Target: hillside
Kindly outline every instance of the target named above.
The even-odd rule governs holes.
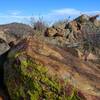
[[[100,84],[99,86],[100,80],[99,81],[100,77],[99,75],[100,73],[99,67],[100,69],[100,65],[86,62],[82,61],[75,57],[70,53],[66,50],[56,47],[52,45],[43,43],[40,41],[30,37],[26,39],[25,39],[12,49],[8,55],[8,60],[6,61],[5,70],[5,82],[8,88],[8,90],[12,99],[22,97],[23,99],[27,98],[27,94],[30,90],[29,97],[30,99],[28,100],[33,100],[36,92],[41,93],[36,96],[36,99],[40,98],[39,95],[44,95],[39,91],[38,91],[40,87],[44,86],[45,89],[40,91],[45,91],[46,87],[45,88],[45,84],[49,84],[49,83],[42,83],[42,81],[44,80],[44,82],[46,81],[45,79],[42,80],[41,78],[39,79],[38,78],[42,76],[33,76],[37,73],[34,72],[35,66],[40,68],[40,70],[41,74],[43,69],[45,73],[45,68],[47,68],[47,72],[49,76],[57,77],[57,78],[62,80],[66,80],[73,86],[83,93],[84,98],[85,98],[88,100],[92,100],[92,98],[98,99],[99,100],[100,98],[98,97],[100,94]],[[34,82],[38,79],[39,84],[41,86],[36,88],[38,88],[38,90],[34,90]],[[27,88],[26,92],[25,92],[24,88],[29,86],[29,84],[32,86],[28,88]],[[31,83],[24,82],[27,81],[26,78],[29,79],[29,82],[33,82]],[[60,100],[62,100],[63,99],[59,99],[58,96],[56,96],[54,100],[57,98]],[[53,99],[53,95],[55,94],[51,94],[51,99]],[[59,97],[63,98],[63,95],[62,97],[60,93],[59,96]],[[44,98],[47,98],[45,93],[44,96],[45,94]],[[32,61],[34,63],[31,65]],[[48,89],[47,88],[47,93],[48,93]],[[37,78],[36,80],[33,78]],[[33,90],[31,90],[32,88],[33,86]],[[19,89],[18,90],[18,91],[15,90]],[[50,90],[49,90],[49,91],[53,92]],[[46,95],[50,96],[49,95],[49,94]],[[68,98],[64,99],[67,100],[67,99]],[[47,86],[49,89],[48,85]],[[77,100],[79,99],[74,99]]]
[[[9,100],[9,95],[11,100],[99,100],[100,98],[100,21],[96,18],[100,16],[98,15],[90,16],[86,15],[82,15],[70,21],[62,21],[54,23],[52,26],[44,27],[43,23],[39,21],[35,28],[33,28],[28,25],[23,24],[19,23],[13,23],[4,25],[0,25],[0,84],[0,96],[5,99]]]
[[[20,36],[32,33],[32,28],[28,25],[20,23],[8,23],[10,24],[0,25],[0,30],[8,31],[10,34],[15,35],[20,37]]]

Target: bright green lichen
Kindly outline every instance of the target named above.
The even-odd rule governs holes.
[[[41,65],[39,65],[37,64],[28,57],[26,57],[28,58],[21,61],[20,59],[20,64],[14,63],[10,67],[11,71],[9,72],[8,73],[6,80],[8,88],[8,90],[10,94],[12,100],[79,100],[81,99],[77,96],[77,92],[76,91],[72,91],[74,92],[69,96],[65,95],[67,94],[65,90],[65,85],[68,85],[65,82],[64,85],[60,84],[60,80],[55,76],[55,78],[53,75],[53,77],[47,74],[47,70],[48,71],[46,67]],[[18,61],[18,57],[20,58],[19,54],[13,59],[17,59],[17,63]]]

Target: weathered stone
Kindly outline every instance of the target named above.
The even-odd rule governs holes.
[[[88,21],[89,21],[90,16],[84,14],[75,19],[75,21],[79,22],[80,23],[84,23]]]
[[[0,55],[1,55],[10,49],[9,45],[2,39],[0,37]]]
[[[54,36],[57,32],[57,30],[53,28],[47,28],[47,30],[45,32],[45,36],[51,37]]]
[[[30,98],[30,100],[33,100],[33,98],[37,100],[40,99],[44,99],[44,98],[49,100],[53,99],[54,100],[60,100],[59,97],[62,100],[62,94],[60,94],[59,95],[58,90],[60,91],[60,89],[57,83],[59,82],[56,82],[60,79],[65,81],[66,80],[73,86],[77,87],[75,88],[81,90],[86,99],[87,100],[89,100],[90,95],[92,100],[94,100],[92,97],[96,97],[96,99],[99,100],[98,98],[100,98],[100,79],[99,75],[100,75],[99,65],[84,62],[80,60],[74,56],[68,51],[62,48],[56,47],[52,45],[48,44],[42,43],[42,41],[39,41],[33,38],[29,37],[30,38],[25,39],[12,49],[8,55],[8,60],[6,61],[5,68],[5,82],[8,88],[9,93],[12,99],[13,100],[18,100],[24,98],[22,99]]]

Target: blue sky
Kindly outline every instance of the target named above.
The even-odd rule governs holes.
[[[30,19],[32,16],[36,19],[38,19],[38,18],[43,16],[43,18],[47,21],[51,21],[51,22],[56,20],[68,18],[68,16],[71,16],[71,18],[78,16],[81,14],[95,14],[100,13],[100,0],[1,0],[0,3],[0,24],[3,24],[13,22],[26,22],[26,23],[30,21]]]

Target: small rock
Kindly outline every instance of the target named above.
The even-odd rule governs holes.
[[[45,36],[51,37],[54,36],[57,32],[57,30],[53,28],[47,28],[47,30],[45,32]]]

